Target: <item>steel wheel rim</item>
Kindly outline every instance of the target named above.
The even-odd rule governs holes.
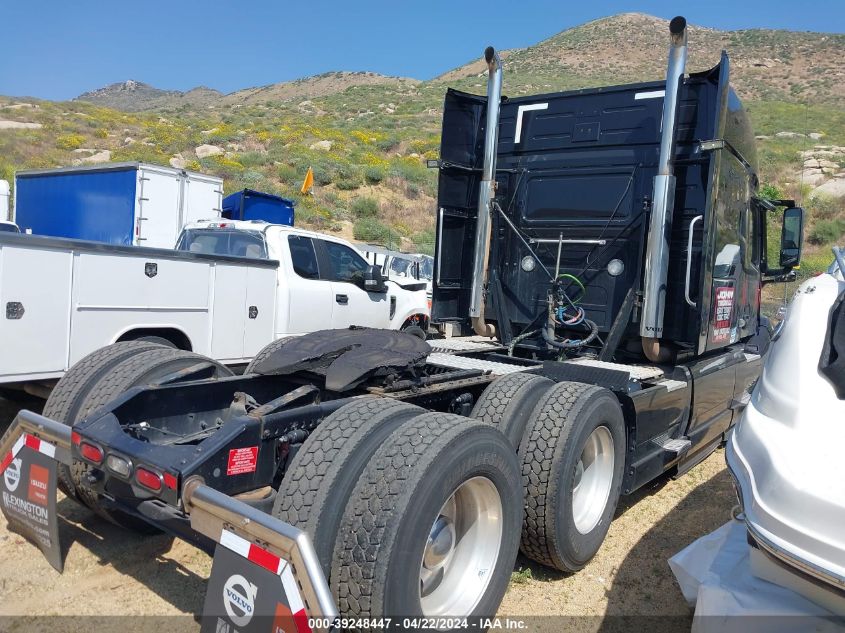
[[[599,426],[592,431],[585,443],[575,469],[572,490],[572,510],[575,527],[582,534],[588,534],[595,528],[603,515],[612,486],[615,459],[613,438],[607,426]]]
[[[486,477],[476,476],[462,483],[450,496],[440,509],[432,525],[424,548],[420,569],[419,594],[423,616],[466,616],[472,613],[485,593],[492,577],[501,545],[503,533],[502,519],[503,515],[501,496],[492,481]]]

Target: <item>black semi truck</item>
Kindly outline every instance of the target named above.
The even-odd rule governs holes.
[[[686,22],[678,17],[671,21],[668,80],[509,99],[501,97],[502,64],[492,47],[484,53],[490,71],[487,98],[449,90],[445,99],[440,161],[433,318],[469,335],[428,341],[398,332],[362,329],[334,330],[273,342],[238,376],[211,359],[141,340],[102,348],[74,366],[56,386],[43,411],[46,417],[72,426],[72,466],[60,470],[60,488],[114,523],[138,530],[165,530],[208,547],[190,525],[184,494],[199,483],[236,497],[308,532],[342,616],[492,616],[504,595],[518,550],[544,565],[574,573],[599,550],[620,497],[665,473],[681,474],[719,445],[747,399],[772,333],[760,311],[761,286],[788,274],[800,259],[802,211],[789,202],[758,199],[754,139],[746,113],[730,87],[728,55],[709,71],[685,75]],[[783,226],[778,265],[767,260],[767,224],[777,211]],[[359,282],[374,294],[384,287],[380,270],[371,266]]]

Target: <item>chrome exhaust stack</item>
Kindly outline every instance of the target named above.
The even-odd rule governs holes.
[[[661,350],[660,340],[662,336],[666,294],[667,275],[669,263],[669,246],[673,213],[676,181],[672,168],[675,145],[674,139],[677,120],[679,92],[685,69],[687,53],[686,19],[678,15],[670,21],[670,47],[662,119],[662,131],[657,175],[654,179],[654,190],[645,261],[643,288],[644,293],[640,329],[644,353],[653,363],[668,360],[668,350]]]
[[[484,54],[485,60],[488,66],[487,107],[482,178],[479,191],[475,237],[476,247],[474,251],[469,313],[473,329],[479,336],[492,337],[496,335],[496,327],[484,321],[485,301],[491,234],[491,203],[495,195],[496,181],[495,181],[502,79],[502,61],[493,47],[487,47]]]

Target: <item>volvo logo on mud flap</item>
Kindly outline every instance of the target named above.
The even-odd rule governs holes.
[[[157,263],[146,262],[145,265],[145,274],[148,278],[152,278],[156,276],[158,271]]]
[[[237,574],[230,577],[224,585],[224,607],[228,616],[237,627],[244,627],[251,621],[255,608],[255,600],[257,592],[257,586],[250,583],[241,575]]]
[[[17,458],[10,463],[4,473],[4,478],[6,486],[9,492],[14,492],[17,488],[19,484],[21,475],[21,459]]]

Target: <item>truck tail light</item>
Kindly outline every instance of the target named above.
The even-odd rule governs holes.
[[[102,463],[104,456],[103,450],[96,446],[87,442],[81,442],[80,447],[80,453],[82,457],[88,461],[98,465]]]
[[[127,478],[130,476],[132,467],[130,461],[120,456],[111,453],[106,460],[106,465],[109,470],[122,477]]]
[[[176,490],[178,481],[176,476],[166,472],[164,474],[164,483],[169,489]]]
[[[71,436],[72,444],[78,447],[81,441],[81,435],[75,431],[70,434],[72,435]]]
[[[136,481],[141,485],[155,492],[159,492],[162,488],[162,479],[160,475],[144,467],[138,467],[136,470]]]

